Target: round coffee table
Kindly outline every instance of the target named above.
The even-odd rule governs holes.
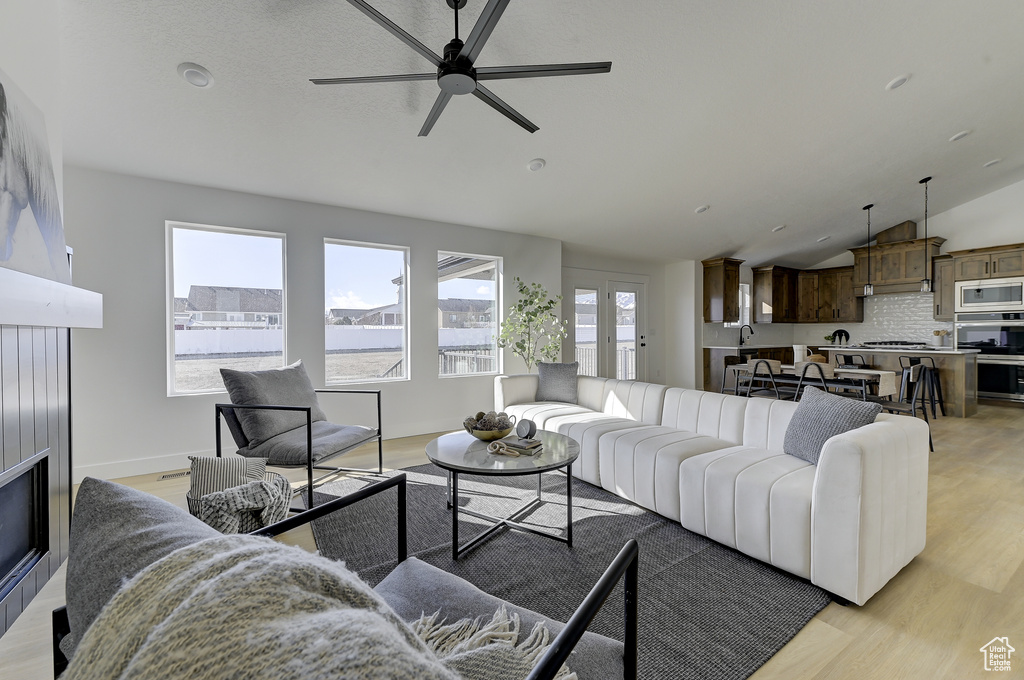
[[[463,430],[439,437],[426,444],[426,455],[431,462],[448,472],[448,508],[452,510],[452,557],[456,560],[465,552],[473,549],[501,528],[506,527],[543,536],[572,545],[572,463],[579,457],[580,449],[578,442],[564,435],[539,430],[535,436],[542,441],[542,451],[536,455],[521,455],[517,457],[488,453],[488,443],[477,439]],[[518,508],[506,517],[496,517],[459,507],[459,491],[458,480],[460,474],[488,476],[518,476],[536,474],[538,478],[537,496]],[[542,504],[541,473],[564,469],[566,477],[566,527],[564,536],[521,524],[516,519]],[[493,525],[463,545],[459,545],[458,518],[460,513],[491,521]]]

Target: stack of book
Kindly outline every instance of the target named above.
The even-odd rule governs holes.
[[[537,439],[517,438],[519,439],[507,439],[502,441],[508,449],[522,455],[538,455],[542,450],[542,442]]]

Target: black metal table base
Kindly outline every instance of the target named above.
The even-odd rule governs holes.
[[[521,516],[535,509],[544,503],[542,495],[542,473],[537,473],[537,497],[529,500],[506,517],[498,517],[466,509],[460,509],[458,502],[458,481],[459,473],[455,471],[448,471],[447,506],[452,512],[452,558],[457,561],[460,556],[478,546],[503,528],[507,528],[527,532],[565,543],[572,548],[572,473],[570,464],[564,471],[566,478],[566,529],[564,535],[543,531],[516,521]],[[493,525],[460,546],[458,521],[460,513],[493,522]]]

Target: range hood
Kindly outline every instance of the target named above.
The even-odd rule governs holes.
[[[916,222],[907,221],[878,233],[870,251],[870,272],[875,295],[914,292],[920,292],[921,282],[924,278],[933,278],[931,266],[932,258],[938,256],[945,239],[941,237],[917,238]],[[854,288],[862,288],[868,281],[868,246],[850,249],[854,256]]]

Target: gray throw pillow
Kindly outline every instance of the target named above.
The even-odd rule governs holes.
[[[536,401],[556,401],[577,404],[577,379],[579,362],[567,363],[554,363],[538,362],[539,384]]]
[[[88,477],[83,480],[76,497],[71,523],[66,576],[66,605],[71,632],[60,644],[61,649],[69,659],[81,637],[123,583],[151,564],[180,548],[221,534],[184,510],[150,494],[111,482]]]
[[[231,402],[239,406],[251,404],[294,406],[312,406],[312,421],[326,421],[326,416],[319,406],[316,394],[302,363],[298,362],[280,369],[247,372],[221,368],[220,372]],[[236,414],[250,446],[254,447],[279,434],[306,425],[305,412],[258,409],[235,409]]]
[[[805,460],[816,465],[819,459],[824,442],[833,436],[872,423],[883,408],[877,403],[857,400],[824,392],[817,388],[807,387],[785,433],[784,442],[784,451],[788,454]]]

